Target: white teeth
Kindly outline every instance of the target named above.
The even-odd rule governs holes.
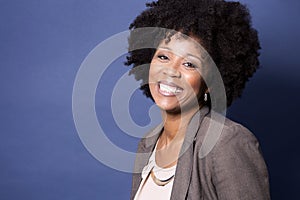
[[[182,92],[182,89],[175,87],[163,84],[160,84],[160,90],[164,92],[171,93],[178,93]]]
[[[176,91],[176,87],[168,86],[169,85],[160,84],[160,89],[163,91],[171,93],[175,93]]]

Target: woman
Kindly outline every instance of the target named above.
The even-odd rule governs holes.
[[[259,148],[258,142],[252,133],[243,126],[228,119],[222,120],[222,115],[216,113],[224,111],[224,101],[229,107],[233,100],[240,96],[248,79],[257,70],[259,63],[258,58],[260,49],[257,33],[251,26],[250,17],[246,8],[238,2],[227,2],[220,0],[160,0],[146,5],[148,9],[141,13],[130,26],[129,49],[130,53],[126,65],[134,65],[131,73],[135,75],[137,80],[142,80],[141,88],[146,96],[152,98],[162,112],[163,123],[148,133],[139,143],[132,188],[131,198],[136,200],[157,199],[270,199],[267,169]],[[215,65],[220,73],[224,88],[218,86],[218,74],[214,70]],[[221,124],[221,129],[212,129],[210,123]]]

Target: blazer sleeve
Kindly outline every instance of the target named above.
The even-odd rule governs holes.
[[[241,125],[239,124],[229,128],[227,126],[213,152],[213,161],[212,180],[219,200],[266,200],[270,199],[268,173],[267,168],[261,153],[258,141],[250,131]]]

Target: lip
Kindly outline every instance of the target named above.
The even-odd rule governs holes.
[[[176,96],[182,93],[183,92],[183,88],[182,88],[176,84],[172,82],[166,81],[158,81],[157,85],[158,91],[161,95],[168,97]]]

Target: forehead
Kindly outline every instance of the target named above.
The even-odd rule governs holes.
[[[165,49],[169,50],[173,53],[179,55],[184,56],[188,54],[191,54],[201,58],[204,59],[206,54],[207,54],[205,49],[202,47],[198,41],[199,41],[199,39],[187,36],[180,33],[177,33],[170,37],[165,38],[167,39],[162,40],[158,47],[160,49]]]

